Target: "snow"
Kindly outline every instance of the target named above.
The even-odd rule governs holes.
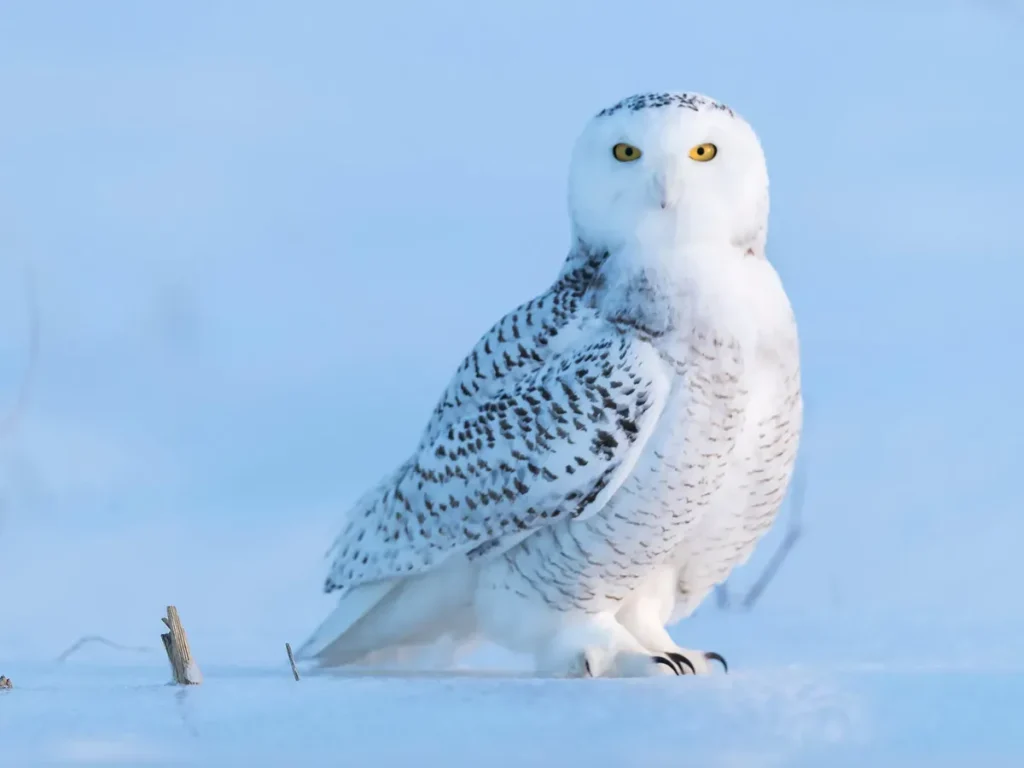
[[[0,615],[0,670],[16,687],[0,694],[0,766],[55,763],[318,764],[482,760],[522,763],[525,757],[624,765],[1021,765],[1024,495],[1019,466],[1024,447],[1020,208],[1024,195],[1023,6],[1013,0],[928,0],[841,2],[722,0],[712,11],[666,0],[310,3],[157,3],[51,4],[41,0],[0,9]],[[542,682],[516,678],[290,679],[282,645],[298,646],[331,608],[320,590],[326,552],[346,505],[405,456],[460,357],[501,311],[534,294],[555,274],[566,249],[565,176],[571,143],[589,115],[629,93],[662,89],[699,89],[736,107],[756,128],[766,149],[773,193],[768,252],[782,274],[800,322],[806,396],[804,535],[752,612],[722,612],[711,602],[672,632],[681,645],[722,651],[733,673],[713,680]],[[167,689],[159,618],[170,603],[178,606],[205,683],[192,690]],[[13,430],[4,428],[29,351],[25,265],[31,266],[40,314],[40,353],[27,406]],[[780,526],[729,583],[736,595],[750,587],[784,533]],[[84,646],[60,666],[52,661],[83,635],[102,635],[131,650]]]
[[[93,666],[70,663],[58,667],[16,666],[12,671],[17,689],[0,697],[0,737],[6,765],[76,764],[221,766],[238,764],[261,765],[455,765],[719,766],[733,768],[780,766],[1017,766],[1024,751],[1019,702],[1024,692],[1024,673],[1000,671],[849,669],[808,666],[766,668],[710,678],[670,678],[639,680],[557,681],[485,674],[394,676],[307,676],[295,683],[287,666],[209,669],[204,685],[185,688],[165,685],[168,670],[158,667]]]

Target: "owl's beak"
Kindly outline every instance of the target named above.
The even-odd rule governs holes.
[[[660,205],[661,209],[666,209],[675,206],[679,199],[680,185],[677,169],[673,163],[668,167],[655,173],[653,184],[654,193],[656,200]]]

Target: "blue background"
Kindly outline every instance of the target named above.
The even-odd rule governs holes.
[[[572,141],[591,114],[633,92],[694,89],[729,103],[755,125],[766,151],[773,188],[769,251],[787,286],[801,326],[808,417],[801,461],[807,484],[804,536],[754,612],[728,615],[709,605],[675,632],[682,642],[782,662],[818,657],[888,663],[1016,663],[1024,625],[1021,490],[1022,259],[1024,10],[1010,2],[566,2],[298,2],[61,3],[38,0],[0,5],[0,407],[13,406],[30,353],[30,302],[38,302],[39,353],[28,405],[0,440],[0,658],[50,659],[83,633],[152,647],[165,604],[178,604],[202,660],[278,659],[282,640],[300,641],[332,604],[319,590],[326,551],[348,503],[407,454],[461,355],[500,313],[545,288],[568,249],[565,178]],[[741,594],[780,540],[785,518],[730,586]]]

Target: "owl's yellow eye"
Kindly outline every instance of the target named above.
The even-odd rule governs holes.
[[[618,160],[622,162],[631,162],[640,158],[642,154],[640,149],[632,145],[625,143],[618,143],[612,148],[613,156]]]
[[[717,154],[717,148],[715,144],[711,143],[703,143],[692,148],[689,152],[689,157],[694,160],[700,162],[707,162],[714,158]]]

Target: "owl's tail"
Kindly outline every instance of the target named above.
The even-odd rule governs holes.
[[[398,586],[397,581],[385,581],[360,586],[343,594],[335,608],[296,652],[296,658],[305,661],[316,660],[348,631],[370,612]]]
[[[418,576],[364,584],[344,592],[335,608],[299,649],[295,658],[325,667],[359,663],[366,661],[385,661],[399,657],[405,649],[429,645],[450,634],[457,642],[466,642],[475,634],[472,604],[476,569],[464,560],[453,559],[441,567]]]

